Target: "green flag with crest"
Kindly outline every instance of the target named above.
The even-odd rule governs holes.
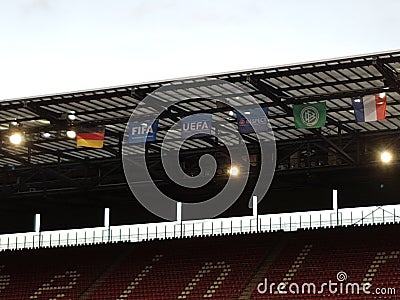
[[[326,122],[326,102],[320,102],[318,103],[293,105],[293,112],[295,124],[295,128],[319,128],[324,126]]]

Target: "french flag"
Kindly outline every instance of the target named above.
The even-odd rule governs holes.
[[[387,101],[385,92],[380,94],[366,96],[352,100],[352,105],[353,105],[356,122],[368,122],[373,121],[382,120],[386,118],[386,105]]]

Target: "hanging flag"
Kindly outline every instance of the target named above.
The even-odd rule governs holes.
[[[352,105],[353,105],[356,122],[368,122],[373,121],[382,120],[386,118],[386,104],[387,102],[385,93],[381,93],[383,94],[370,95],[355,99],[352,100]]]
[[[212,114],[201,113],[199,114],[190,115],[186,117],[184,117],[181,121],[181,135],[182,139],[185,139],[194,136],[209,135],[211,134],[212,118]]]
[[[145,120],[147,121],[139,122],[130,122],[128,125],[128,143],[132,144],[135,143],[152,142],[156,140],[156,136],[158,127],[158,120],[154,120],[154,122],[151,120]]]
[[[240,133],[252,133],[256,131],[269,131],[268,124],[268,117],[267,119],[268,112],[268,108],[263,106],[262,111],[259,109],[248,109],[244,111],[245,116],[238,112],[237,113],[237,117],[238,129]]]
[[[319,128],[324,126],[326,122],[326,102],[318,102],[320,103],[308,104],[293,105],[293,110],[295,125],[296,128]]]
[[[97,126],[99,127],[91,128],[80,128],[77,133],[76,137],[76,141],[77,147],[99,148],[103,148],[105,130],[104,126]]]

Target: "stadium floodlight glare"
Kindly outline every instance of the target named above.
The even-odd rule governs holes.
[[[381,155],[380,157],[382,162],[386,164],[391,162],[393,157],[392,158],[392,154],[388,151],[383,151],[382,153],[381,151]]]
[[[76,120],[76,118],[75,111],[70,111],[67,116],[68,120],[72,121]]]
[[[68,138],[73,139],[77,138],[76,137],[76,131],[72,129],[68,130],[67,130],[66,134]]]
[[[13,132],[9,137],[9,140],[11,144],[16,145],[20,145],[22,142],[22,136],[21,132],[17,131]]]
[[[231,167],[228,171],[229,174],[233,176],[237,176],[239,173],[239,168],[235,166],[231,166]]]

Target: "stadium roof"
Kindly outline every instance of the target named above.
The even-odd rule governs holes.
[[[268,106],[270,119],[278,145],[303,141],[304,137],[321,139],[349,161],[355,159],[344,152],[344,148],[337,145],[334,141],[338,136],[357,134],[397,134],[400,124],[400,51],[392,51],[337,59],[217,74],[202,77],[179,79],[186,87],[190,84],[190,100],[179,103],[171,110],[161,116],[157,141],[150,145],[150,151],[157,152],[160,148],[159,142],[163,139],[166,130],[178,119],[187,114],[201,111],[211,113],[217,117],[235,123],[236,119],[231,116],[230,107],[217,106],[215,101],[210,100],[213,96],[212,89],[206,90],[197,84],[206,78],[214,78],[224,80],[234,84],[254,97],[259,104]],[[120,157],[122,139],[126,124],[132,111],[144,97],[162,86],[166,86],[177,80],[164,81],[34,97],[0,101],[0,168],[5,168],[22,166],[27,167],[57,163],[113,159]],[[383,92],[387,93],[387,118],[381,122],[355,123],[351,102],[353,98]],[[325,100],[327,105],[327,125],[321,129],[295,129],[292,111],[292,104],[319,101]],[[74,141],[66,137],[65,133],[69,126],[66,115],[74,111],[77,118],[74,122],[75,127],[88,127],[102,124],[106,127],[104,149],[77,148]],[[9,124],[16,119],[27,136],[24,145],[16,147],[8,142]],[[216,85],[214,92],[221,94],[235,106],[245,106],[249,103],[246,97],[239,97],[228,88]],[[218,141],[213,139],[199,138],[185,142],[183,150],[195,150],[213,148]],[[170,95],[166,92],[165,101],[180,91],[176,85]],[[164,141],[163,147],[174,147],[174,139],[169,142]],[[152,114],[151,108],[143,108],[142,114]],[[245,142],[251,144],[254,140],[250,134]],[[50,137],[42,137],[44,132],[50,133]]]

